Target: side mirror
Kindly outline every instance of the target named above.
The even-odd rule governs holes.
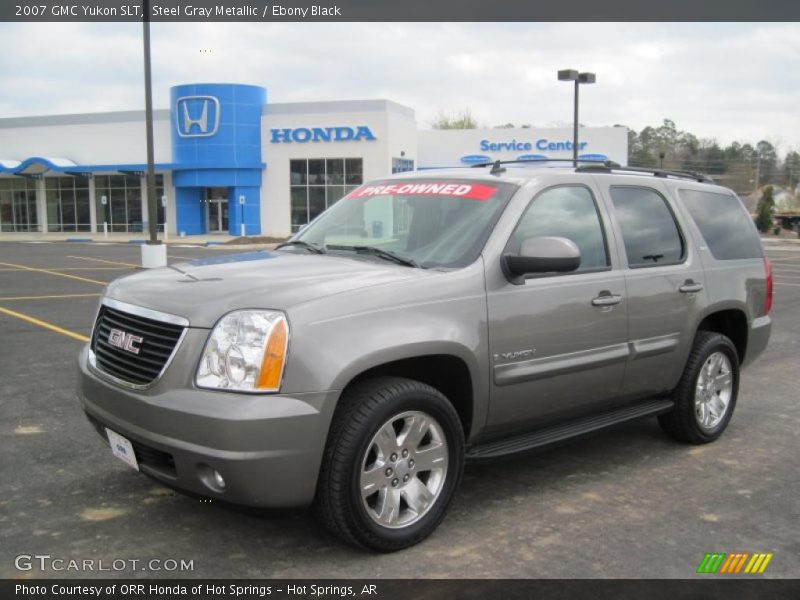
[[[522,283],[525,275],[537,273],[560,272],[567,272],[576,270],[580,265],[581,260],[580,251],[576,244],[567,238],[559,237],[536,237],[523,240],[518,255],[504,255],[505,266],[511,275],[518,280],[514,283]]]

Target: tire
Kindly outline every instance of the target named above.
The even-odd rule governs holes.
[[[673,394],[674,410],[658,417],[662,429],[676,440],[693,444],[703,444],[711,442],[719,438],[732,418],[737,399],[739,383],[739,361],[737,349],[727,336],[714,332],[698,331],[682,377]]]
[[[457,413],[445,396],[430,386],[413,380],[396,377],[380,377],[359,383],[345,392],[335,413],[323,458],[315,502],[316,514],[331,532],[353,545],[384,552],[397,551],[420,542],[433,532],[442,520],[461,479],[464,465],[464,433]]]

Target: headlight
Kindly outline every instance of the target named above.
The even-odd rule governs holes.
[[[239,310],[227,314],[217,323],[207,342],[197,371],[196,380],[197,387],[252,392],[277,392],[280,388],[288,342],[288,323],[283,313],[269,310]]]

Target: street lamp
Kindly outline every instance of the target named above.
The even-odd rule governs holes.
[[[558,71],[558,81],[574,81],[574,104],[573,159],[577,164],[578,154],[578,137],[579,115],[579,84],[591,84],[596,82],[596,74],[586,72],[580,73],[576,70],[569,69]]]
[[[157,238],[157,202],[155,191],[154,150],[153,131],[152,85],[151,66],[150,35],[150,0],[143,0],[143,44],[145,99],[146,145],[147,160],[146,176],[146,185],[148,202],[149,238],[141,247],[142,257],[142,266],[146,268],[153,268],[167,265],[166,248]]]

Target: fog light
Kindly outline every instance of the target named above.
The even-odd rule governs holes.
[[[213,478],[215,483],[220,489],[224,489],[226,485],[225,481],[221,474],[218,471],[214,470],[213,473]]]

